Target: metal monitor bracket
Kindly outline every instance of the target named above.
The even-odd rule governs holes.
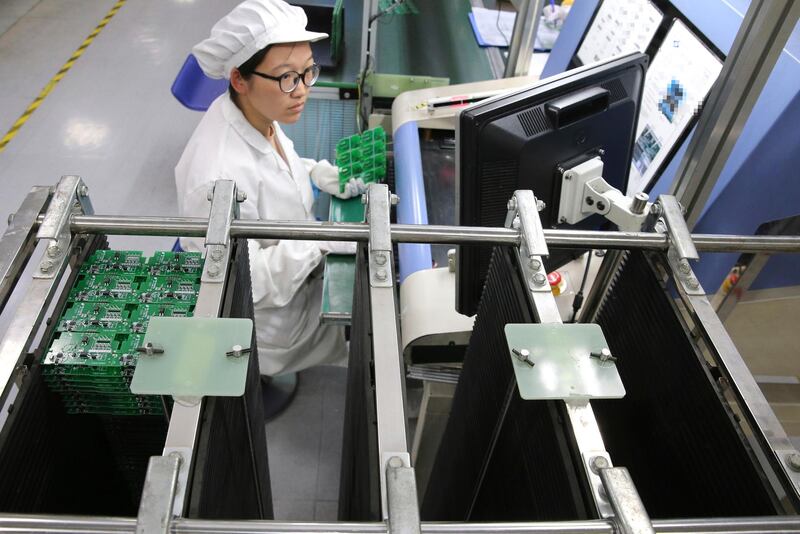
[[[575,224],[595,214],[600,214],[604,216],[624,231],[640,231],[649,211],[648,194],[641,192],[630,198],[606,182],[602,176],[603,163],[599,155],[574,167],[563,170],[559,210],[559,223]]]

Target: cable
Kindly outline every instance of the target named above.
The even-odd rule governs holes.
[[[588,253],[582,279],[579,290],[576,294],[573,301],[573,312],[572,319],[568,322],[575,323],[576,321],[578,312],[582,306],[584,298],[583,292],[587,281],[593,254],[591,250]]]
[[[364,68],[358,81],[357,112],[356,120],[358,132],[363,132],[368,122],[368,114],[364,108],[363,92],[367,74],[371,63],[371,56],[370,52],[372,24],[381,17],[392,12],[407,1],[405,0],[397,0],[385,9],[371,16],[368,22],[367,31],[366,54]]]

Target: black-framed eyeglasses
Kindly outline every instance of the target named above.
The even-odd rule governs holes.
[[[307,68],[301,73],[294,71],[288,71],[278,76],[272,76],[257,71],[253,71],[254,74],[260,77],[278,82],[281,91],[285,93],[292,93],[298,86],[301,80],[308,87],[314,86],[319,76],[320,70],[320,65],[314,64]]]

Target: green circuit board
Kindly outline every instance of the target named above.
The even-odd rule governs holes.
[[[143,346],[149,320],[153,317],[192,317],[200,285],[203,263],[200,253],[158,252],[148,258],[138,251],[120,251],[102,250],[94,253],[82,266],[69,295],[48,349],[42,359],[43,375],[48,387],[59,395],[68,413],[118,415],[163,414],[164,404],[160,397],[132,395],[129,388],[138,358],[137,349]]]

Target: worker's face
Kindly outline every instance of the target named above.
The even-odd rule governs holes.
[[[301,80],[293,91],[286,93],[281,90],[279,82],[253,75],[248,79],[243,81],[244,91],[239,91],[241,99],[246,99],[249,106],[266,120],[289,124],[297,122],[302,112],[310,90]],[[309,42],[272,45],[255,71],[275,77],[280,77],[288,72],[293,71],[301,74],[314,64],[311,48]]]

